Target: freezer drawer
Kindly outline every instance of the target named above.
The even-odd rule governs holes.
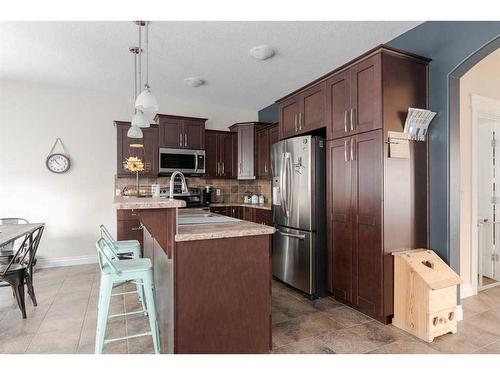
[[[288,228],[277,225],[277,230],[273,236],[273,248],[272,261],[273,275],[277,278],[294,287],[308,294],[315,294],[314,271],[314,241],[315,233]]]

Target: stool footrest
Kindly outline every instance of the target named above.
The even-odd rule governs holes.
[[[130,312],[122,313],[110,315],[108,317],[108,321],[111,318],[119,317],[123,316],[127,316],[137,314],[145,313],[148,311],[144,310],[138,310],[140,311],[136,311]]]
[[[129,292],[125,292],[115,293],[111,295],[113,296],[117,296],[131,294],[135,294],[138,292],[136,291],[127,291]]]
[[[146,336],[151,336],[152,334],[152,332],[150,330],[149,332],[141,333],[133,335],[125,336],[126,337],[121,337],[110,339],[108,339],[104,340],[104,344],[127,339],[136,338]]]

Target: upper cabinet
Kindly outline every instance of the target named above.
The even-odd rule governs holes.
[[[148,128],[143,128],[143,139],[136,139],[127,137],[127,133],[130,126],[130,122],[120,122],[116,121],[115,125],[117,129],[117,177],[134,177],[136,172],[130,172],[123,167],[124,160],[130,156],[136,156],[143,160],[145,170],[138,175],[146,177],[157,177],[158,173],[158,127],[153,125]],[[140,143],[143,147],[130,147],[131,144],[139,145]]]
[[[159,147],[164,148],[192,149],[201,150],[205,149],[205,125],[206,119],[200,118],[178,116],[159,114],[155,118],[155,119],[159,126]]]
[[[269,125],[268,123],[250,122],[243,123],[236,123],[230,127],[230,131],[237,133],[237,155],[236,178],[241,179],[256,179],[256,155],[255,151],[256,147],[256,132],[261,129]]]
[[[281,139],[308,132],[326,126],[326,94],[325,90],[326,86],[325,82],[321,82],[296,95],[293,96],[279,103],[279,122]]]
[[[277,124],[261,129],[256,132],[256,147],[255,151],[256,167],[256,178],[271,178],[271,162],[270,158],[271,152],[271,148],[273,144],[279,141],[279,132],[278,125]]]
[[[237,154],[236,133],[223,131],[207,130],[205,132],[205,148],[207,164],[206,165],[206,177],[217,178],[236,178]]]

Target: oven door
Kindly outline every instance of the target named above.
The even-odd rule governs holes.
[[[200,172],[198,167],[199,161],[199,154],[204,156],[205,152],[201,150],[171,149],[167,148],[160,148],[159,153],[159,174],[169,174],[175,171],[179,171],[185,174],[199,174],[205,172]]]

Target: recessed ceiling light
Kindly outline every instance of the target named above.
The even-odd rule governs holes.
[[[274,49],[267,45],[259,45],[261,46],[257,46],[250,49],[250,55],[255,58],[259,60],[265,60],[273,56],[275,53]]]
[[[193,87],[198,87],[204,84],[205,82],[204,80],[196,77],[188,77],[184,79],[184,83],[188,86]]]

